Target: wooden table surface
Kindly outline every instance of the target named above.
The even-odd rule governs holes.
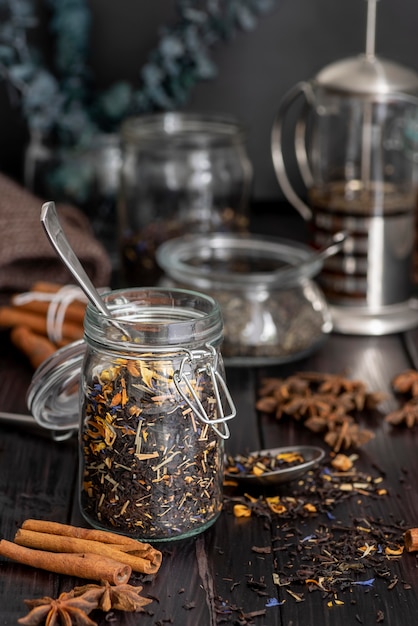
[[[298,555],[308,572],[311,565],[305,543],[330,533],[337,526],[367,525],[367,520],[378,520],[380,524],[402,528],[418,527],[418,427],[391,426],[380,416],[361,415],[362,424],[373,430],[375,437],[357,451],[356,468],[367,475],[377,476],[388,495],[372,496],[359,492],[336,504],[331,515],[320,513],[286,520],[278,516],[253,515],[249,518],[237,518],[231,512],[230,500],[214,525],[197,538],[162,544],[163,563],[158,574],[144,583],[144,594],[154,599],[142,615],[116,612],[106,616],[102,613],[90,614],[99,624],[142,625],[213,626],[220,624],[254,624],[258,626],[332,626],[381,623],[385,626],[401,626],[418,623],[418,560],[415,552],[385,559],[386,575],[378,576],[363,553],[358,554],[356,564],[365,568],[356,572],[354,565],[347,576],[358,582],[374,580],[368,584],[349,584],[335,595],[320,589],[320,583],[280,585]],[[266,368],[232,368],[227,370],[228,384],[239,413],[231,424],[231,436],[226,449],[232,454],[265,447],[314,443],[329,451],[320,435],[314,435],[295,420],[282,420],[257,412],[255,406],[261,380],[266,377],[285,377],[297,371],[340,373],[364,381],[370,390],[387,392],[388,396],[381,407],[382,415],[397,408],[399,401],[392,393],[391,382],[396,374],[408,368],[418,367],[418,332],[369,338],[332,334],[319,350],[304,360],[282,366]],[[0,493],[1,537],[11,540],[24,519],[33,517],[84,526],[77,503],[77,439],[57,443],[46,434],[23,424],[10,424],[0,420]],[[82,582],[69,577],[55,575],[0,559],[0,625],[10,626],[27,613],[23,599],[47,596],[55,597]],[[9,346],[7,332],[1,335],[1,391],[0,412],[26,413],[25,393],[32,373],[24,359]],[[297,483],[276,488],[277,495],[294,494],[299,487]]]
[[[239,615],[266,610],[265,615],[252,618],[256,625],[314,626],[318,624],[374,624],[383,614],[385,626],[415,623],[418,616],[418,562],[413,552],[390,561],[391,579],[399,582],[388,591],[388,580],[376,578],[372,588],[356,587],[338,595],[343,605],[328,606],[329,596],[321,591],[311,591],[296,585],[291,588],[305,599],[299,603],[282,587],[273,584],[273,572],[281,572],[289,556],[280,546],[287,541],[281,530],[284,523],[278,516],[268,520],[261,517],[235,518],[227,508],[212,528],[196,538],[162,545],[163,565],[154,580],[145,583],[144,592],[154,598],[150,611],[139,618],[129,614],[114,614],[116,624],[165,624],[211,626],[218,623],[240,624]],[[366,382],[371,390],[391,391],[391,380],[395,374],[417,364],[414,346],[418,345],[418,333],[410,332],[403,336],[363,337],[332,335],[318,352],[301,362],[268,369],[229,369],[227,375],[230,389],[238,408],[238,414],[231,426],[232,434],[227,446],[232,454],[250,449],[310,442],[325,445],[319,435],[310,435],[300,424],[278,421],[269,416],[256,413],[255,404],[260,381],[265,376],[287,376],[297,370],[339,373],[343,371]],[[83,525],[77,504],[77,444],[75,439],[59,443],[52,441],[50,437],[24,426],[3,423],[0,427],[0,482],[1,538],[12,539],[17,528],[24,519],[34,517]],[[366,425],[374,430],[376,437],[358,451],[357,467],[368,474],[377,467],[384,475],[383,483],[389,493],[381,498],[353,497],[337,505],[334,512],[336,519],[343,523],[366,517],[381,518],[389,524],[401,522],[406,527],[418,527],[418,496],[415,478],[418,474],[418,432],[416,428],[391,427],[380,418]],[[17,618],[25,614],[24,599],[56,594],[73,587],[76,581],[19,565],[2,559],[0,563],[0,623],[5,626],[15,624]],[[5,335],[2,344],[2,392],[1,407],[3,411],[25,411],[25,386],[30,378],[30,370],[21,358],[10,349]],[[307,537],[323,524],[330,526],[330,521],[324,514],[294,521],[300,537]],[[393,397],[384,402],[384,411],[395,409],[399,402]],[[280,606],[265,607],[272,597],[286,602]],[[367,571],[360,576],[363,580],[372,578],[375,574]],[[262,582],[262,593],[251,581]],[[230,606],[240,609],[228,615],[227,610]],[[287,493],[287,488],[283,486],[276,493]]]

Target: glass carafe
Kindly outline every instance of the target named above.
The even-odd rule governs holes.
[[[334,305],[335,328],[342,331],[375,334],[400,330],[417,324],[416,307],[410,304],[413,288],[413,257],[415,241],[416,201],[416,167],[418,151],[418,75],[413,71],[375,56],[369,34],[365,54],[334,63],[326,67],[311,81],[298,84],[284,96],[272,130],[272,155],[279,184],[288,201],[310,222],[313,246],[320,247],[330,235],[340,230],[348,231],[350,235],[341,252],[326,262],[318,280],[330,302]],[[305,102],[294,126],[294,144],[297,166],[292,173],[284,147],[284,126],[290,111],[303,94]],[[290,181],[298,168],[303,184],[298,187]]]

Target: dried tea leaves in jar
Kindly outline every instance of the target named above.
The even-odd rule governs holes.
[[[84,475],[81,499],[84,512],[92,521],[97,520],[100,526],[112,528],[139,538],[159,540],[193,534],[214,521],[220,512],[222,504],[223,447],[219,445],[219,437],[210,425],[199,420],[174,383],[174,367],[172,354],[134,360],[118,358],[104,366],[89,367],[95,374],[87,383],[85,390],[82,431]],[[195,378],[188,380],[207,415],[216,419],[216,405],[211,378],[205,371],[197,371]]]

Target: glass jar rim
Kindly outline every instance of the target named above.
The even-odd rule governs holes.
[[[255,289],[268,287],[279,288],[290,288],[315,275],[321,270],[324,261],[316,257],[315,252],[307,246],[296,241],[259,235],[216,233],[207,235],[187,235],[171,239],[161,245],[156,252],[157,261],[169,277],[195,288],[210,288],[215,286],[222,289],[227,289],[232,286],[239,289]],[[231,261],[235,260],[246,261],[262,260],[278,263],[277,268],[267,271],[258,271],[238,272],[212,269],[209,264],[216,259]],[[193,265],[192,260],[202,263]]]
[[[123,142],[135,142],[139,140],[149,142],[159,142],[162,138],[180,141],[184,139],[190,139],[194,137],[210,142],[222,140],[226,138],[243,139],[245,135],[245,129],[242,123],[234,116],[222,113],[204,112],[200,113],[192,112],[168,112],[129,117],[123,122],[120,132]]]
[[[119,328],[115,333],[110,332],[109,319],[104,316],[91,304],[87,306],[84,323],[85,336],[88,341],[94,341],[111,350],[119,350],[123,347],[126,351],[138,353],[147,351],[187,349],[208,343],[216,344],[221,340],[223,331],[222,317],[219,304],[209,295],[186,289],[151,287],[133,287],[114,290],[101,294],[116,321]],[[126,333],[121,347],[121,331]]]

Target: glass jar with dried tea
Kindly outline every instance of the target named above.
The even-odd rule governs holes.
[[[94,527],[119,532],[145,541],[162,541],[195,535],[208,527],[217,519],[222,507],[224,441],[229,435],[228,422],[236,413],[226,385],[220,347],[222,336],[222,320],[218,304],[211,298],[193,291],[143,288],[110,292],[105,298],[115,320],[107,319],[89,304],[85,320],[85,351],[80,380],[81,416],[80,433],[80,506],[84,517]]]

